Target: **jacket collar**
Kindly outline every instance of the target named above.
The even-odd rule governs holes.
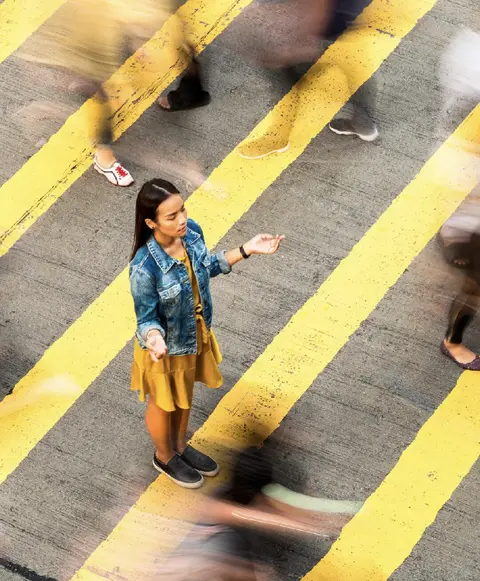
[[[175,264],[180,262],[178,260],[171,257],[165,252],[152,235],[147,242],[147,247],[158,266],[164,274]],[[200,238],[199,234],[187,226],[187,232],[183,239],[183,241],[186,247],[190,246]]]

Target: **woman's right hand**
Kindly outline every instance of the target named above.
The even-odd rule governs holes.
[[[150,332],[147,336],[146,345],[149,351],[150,356],[153,361],[156,362],[160,361],[167,353],[167,348],[164,340],[160,332],[155,330]]]

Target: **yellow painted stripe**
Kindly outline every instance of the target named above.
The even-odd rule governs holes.
[[[0,5],[0,64],[9,56],[53,14],[59,8],[67,1],[65,0],[4,0]]]
[[[322,63],[335,61],[336,65],[357,63],[357,82],[362,84],[400,42],[400,34],[406,34],[435,0],[416,0],[417,11],[410,12],[407,27],[403,17],[396,30],[393,18],[398,12],[403,0],[374,0],[360,18],[371,26],[362,32],[355,31],[336,42],[307,74],[306,81],[307,104],[300,111],[295,140],[288,152],[260,161],[243,159],[233,151],[211,175],[212,189],[199,188],[189,199],[187,205],[189,212],[203,225],[209,247],[215,246],[232,226],[250,207],[258,197],[305,148],[313,137],[320,131],[348,96],[344,95],[341,103],[335,89],[343,80],[338,68],[331,67],[321,75]],[[0,403],[0,440],[2,444],[0,452],[0,483],[12,472],[35,445],[54,425],[96,378],[132,337],[135,326],[126,270],[88,307],[76,322],[45,353],[38,363],[16,386],[13,393]],[[55,395],[50,390],[37,398],[34,393],[43,394],[38,388],[53,378],[66,375],[71,377],[79,389]],[[442,207],[437,204],[437,214],[428,208],[436,228],[460,200],[452,196]],[[289,114],[293,90],[275,107],[274,116]],[[390,34],[398,36],[390,36],[374,30],[385,20],[385,12],[391,16]],[[332,106],[329,86],[334,93],[337,102]],[[458,198],[465,195],[463,189]]]
[[[91,98],[79,110],[69,117],[61,129],[34,155],[29,159],[15,175],[0,188],[0,256],[6,253],[9,249],[38,218],[89,168],[92,162],[93,149],[88,130],[90,113],[95,110],[95,103]],[[175,80],[185,69],[186,61],[179,58],[175,47],[180,45],[178,19],[173,15],[155,36],[144,45],[143,49],[148,55],[148,59],[141,59],[138,52],[125,62],[105,85],[115,97],[112,101],[115,111],[113,119],[115,140],[138,119],[146,109],[152,105],[159,94]],[[176,12],[184,21],[190,32],[189,40],[200,52],[220,34],[230,23],[252,0],[189,0]]]
[[[345,528],[324,559],[304,577],[302,581],[386,581],[407,558],[427,527],[433,523],[437,514],[480,456],[480,376],[472,372],[463,372],[454,389],[421,429],[412,443],[403,453],[396,465],[377,489],[369,498],[362,509]]]
[[[224,445],[234,447],[251,443],[254,434],[260,442],[276,429],[293,406],[335,356],[452,212],[476,184],[475,162],[458,149],[459,145],[466,150],[480,139],[480,105],[433,156],[322,285],[317,293],[300,309],[238,382],[223,399],[193,439],[195,444],[218,457]],[[180,489],[161,476],[152,484],[75,576],[73,581],[95,581],[103,576],[130,580],[138,579],[140,574],[152,572],[161,552],[170,549],[179,539],[175,534],[179,519],[192,516],[198,497]],[[443,467],[448,466],[461,444],[462,434],[466,434],[468,452],[464,450],[458,473],[451,466],[448,479],[440,481],[439,499],[452,492],[451,486],[467,473],[478,445],[478,389],[465,399],[466,389],[460,388],[460,399],[455,395],[436,413],[439,419],[434,420],[435,432],[445,429],[441,443],[458,428],[452,448],[447,447]],[[421,443],[414,455],[416,460],[426,452]],[[465,375],[469,390],[475,391],[471,376]],[[438,459],[444,450],[440,445],[434,457]],[[430,437],[428,446],[433,447],[436,438]],[[386,544],[397,537],[386,536]],[[392,511],[394,498],[388,497]],[[472,415],[466,408],[472,404]],[[338,581],[349,577],[333,577]],[[409,472],[403,482],[408,484]]]

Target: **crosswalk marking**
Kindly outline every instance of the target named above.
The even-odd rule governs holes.
[[[214,247],[235,223],[251,206],[262,193],[304,150],[357,87],[350,85],[350,93],[338,92],[344,78],[338,66],[346,63],[355,73],[356,83],[361,84],[368,79],[401,41],[401,34],[405,34],[414,27],[420,17],[435,4],[435,0],[415,0],[415,10],[405,11],[408,4],[401,0],[374,0],[358,19],[365,25],[360,30],[355,29],[337,41],[307,73],[305,95],[306,104],[299,112],[293,145],[286,153],[260,161],[243,159],[233,151],[212,174],[211,183],[217,185],[217,190],[200,188],[188,199],[187,206],[190,214],[202,224],[209,247]],[[132,337],[134,330],[133,310],[125,269],[48,350],[31,371],[19,381],[12,394],[0,403],[2,449],[0,453],[0,483],[13,471],[42,437],[47,433]],[[429,206],[418,206],[417,211],[427,210],[425,219],[437,228],[459,201],[454,197],[432,212]],[[58,396],[51,392],[39,393],[38,387],[53,378],[67,376],[78,387]],[[288,114],[293,90],[275,108],[272,115]],[[252,132],[252,136],[258,136],[271,120],[270,115]],[[337,343],[333,339],[329,348],[335,351]],[[394,17],[401,15],[397,30]],[[466,188],[457,195],[463,197],[468,193]],[[384,31],[389,16],[388,35]],[[323,67],[326,62],[337,66]],[[40,393],[38,398],[31,395]]]
[[[29,159],[15,175],[0,188],[0,256],[6,253],[11,247],[33,224],[91,165],[93,149],[88,130],[89,114],[95,110],[95,103],[91,98],[79,110],[69,117],[60,130],[34,155]],[[147,60],[140,58],[141,50],[129,59],[111,78],[106,85],[115,97],[112,102],[115,109],[113,120],[115,140],[130,127],[154,102],[157,96],[184,71],[187,62],[179,57],[175,47],[180,46],[178,19],[173,15],[155,36],[144,45],[143,50],[149,55]],[[228,25],[252,0],[188,0],[177,12],[191,31],[189,39],[200,52],[220,34]]]
[[[373,310],[443,223],[476,184],[475,166],[459,147],[467,149],[480,138],[480,105],[431,158],[321,286],[315,295],[306,302],[224,398],[193,438],[195,445],[218,457],[224,445],[235,447],[251,443],[253,434],[261,442],[277,428],[293,406]],[[162,476],[152,484],[73,578],[72,581],[95,581],[100,578],[127,579],[147,578],[148,573],[154,573],[161,552],[170,549],[176,538],[177,519],[194,514],[195,495],[179,489]],[[434,444],[430,426],[445,439],[451,434],[449,423],[457,435],[447,451],[444,463],[438,463],[441,450],[432,456],[432,469],[438,470],[439,479],[431,511],[424,509],[416,524],[415,537],[422,525],[428,526],[425,516],[434,517],[433,511],[468,471],[478,446],[479,409],[480,399],[471,375],[465,374],[460,386],[439,410],[432,421],[418,436],[417,443],[400,463],[398,470],[390,480],[394,486],[408,478],[415,462],[419,462]],[[468,439],[467,448],[461,455],[458,473],[447,464],[461,445],[463,432]],[[432,479],[423,470],[418,476],[420,484]],[[326,578],[330,581],[348,578],[351,569],[342,576]],[[369,502],[361,521],[371,515]],[[394,511],[396,499],[386,495]],[[324,578],[314,573],[307,580]],[[169,517],[176,520],[169,526],[165,520]],[[412,536],[402,547],[405,553]]]
[[[304,577],[302,581],[342,581],[347,578],[356,581],[386,581],[395,570],[404,562],[420,539],[427,527],[433,523],[438,513],[480,456],[480,377],[473,372],[463,372],[454,389],[420,430],[413,442],[406,448],[396,465],[377,489],[368,499],[362,509],[345,528],[324,559]]]
[[[0,5],[0,63],[10,56],[31,35],[59,8],[67,1],[65,0],[4,0]]]

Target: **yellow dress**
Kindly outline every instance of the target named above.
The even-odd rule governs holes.
[[[186,254],[182,261],[187,268],[192,285],[197,325],[197,353],[177,356],[166,356],[158,362],[153,362],[148,351],[141,348],[137,340],[135,340],[132,373],[131,389],[139,392],[139,401],[145,401],[147,395],[154,397],[157,405],[165,411],[172,412],[177,408],[189,409],[191,406],[195,381],[200,382],[211,388],[219,388],[224,381],[218,366],[222,358],[213,330],[208,331],[202,315],[202,307],[199,289],[189,258]]]

